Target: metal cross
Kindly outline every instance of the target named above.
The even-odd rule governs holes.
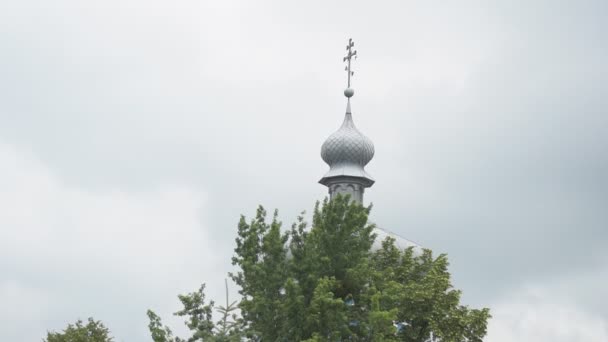
[[[350,84],[351,76],[354,75],[354,71],[351,71],[351,61],[352,57],[358,58],[357,57],[357,51],[352,51],[353,46],[354,48],[354,43],[350,37],[349,40],[347,47],[346,45],[346,49],[348,52],[347,57],[346,55],[343,59],[343,63],[344,62],[348,61],[347,65],[345,68],[346,72],[347,70],[348,78],[348,88],[350,88]]]

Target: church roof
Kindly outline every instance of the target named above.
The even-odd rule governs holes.
[[[382,242],[388,237],[392,237],[395,241],[395,245],[399,250],[404,250],[410,247],[414,247],[414,254],[417,255],[421,254],[422,250],[422,246],[410,240],[404,238],[394,233],[389,231],[382,228],[376,227],[373,231],[374,234],[376,234],[376,238],[372,246],[371,251],[374,252],[380,250],[382,247]]]

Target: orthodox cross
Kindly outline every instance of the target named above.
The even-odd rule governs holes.
[[[354,75],[354,71],[351,71],[351,61],[352,57],[358,58],[357,57],[357,51],[352,51],[353,46],[354,48],[354,43],[350,37],[349,40],[347,47],[346,45],[346,50],[348,51],[347,56],[346,55],[343,59],[343,63],[344,62],[348,61],[347,65],[345,68],[346,72],[347,70],[348,78],[348,86],[350,89],[350,80],[352,75]]]

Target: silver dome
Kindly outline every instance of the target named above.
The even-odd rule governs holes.
[[[374,155],[374,146],[371,140],[362,134],[355,126],[353,121],[349,103],[344,120],[340,128],[326,139],[321,148],[321,157],[331,168],[335,167],[343,167],[347,165],[360,167],[361,169],[370,162]]]
[[[373,185],[375,181],[363,168],[370,162],[374,155],[374,146],[371,140],[365,136],[356,128],[352,118],[352,114],[350,106],[350,97],[354,94],[354,90],[347,88],[344,93],[348,99],[344,121],[339,129],[327,138],[321,148],[321,157],[330,167],[329,171],[318,181],[327,187],[332,200],[336,194],[349,195],[353,201],[363,203],[363,196],[365,189]]]

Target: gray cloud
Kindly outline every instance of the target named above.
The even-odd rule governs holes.
[[[367,169],[378,181],[365,195],[374,205],[374,222],[433,249],[450,255],[455,284],[464,290],[467,303],[504,308],[503,298],[525,298],[528,284],[550,291],[546,283],[588,290],[588,274],[602,273],[605,256],[608,182],[606,85],[607,80],[604,2],[563,2],[405,3],[387,0],[371,5],[364,2],[214,2],[112,1],[86,5],[76,1],[46,2],[34,0],[0,4],[0,142],[5,152],[2,164],[18,166],[12,174],[4,172],[0,202],[6,204],[0,223],[5,241],[0,283],[2,298],[16,298],[0,316],[18,322],[36,322],[38,335],[20,336],[20,329],[0,331],[0,339],[28,340],[75,319],[75,315],[107,317],[120,340],[145,341],[144,308],[156,307],[167,316],[177,293],[195,289],[197,282],[207,281],[214,296],[221,295],[221,278],[228,269],[238,214],[252,214],[257,203],[279,208],[286,223],[326,194],[316,182],[326,170],[318,154],[321,143],[341,122],[345,104],[341,94],[344,78],[340,63],[345,39],[355,37],[360,57],[355,66],[353,110],[356,125],[375,142],[377,154]],[[607,315],[582,294],[572,294],[581,300],[564,306],[605,323]],[[77,271],[90,258],[117,286],[109,287]],[[136,238],[147,230],[127,219],[148,219],[151,225],[150,238],[169,239],[166,248],[146,249],[151,242]],[[181,262],[183,256],[188,266],[151,275],[157,262]],[[24,214],[14,219],[10,205],[19,193],[29,194],[21,203]],[[22,297],[41,304],[37,314],[18,311]],[[212,263],[200,247],[191,241],[214,246]],[[44,234],[59,234],[54,248],[38,246],[53,240]],[[148,288],[145,296],[126,296],[143,287]],[[73,247],[96,241],[92,251]],[[98,222],[106,218],[113,229],[106,231]],[[151,276],[145,284],[134,280],[140,274]],[[76,283],[99,294],[75,290]],[[50,183],[55,189],[37,201]],[[113,250],[105,258],[97,258],[105,248]],[[13,186],[28,186],[29,193]],[[528,310],[522,305],[507,310]],[[195,206],[200,195],[204,204]]]

